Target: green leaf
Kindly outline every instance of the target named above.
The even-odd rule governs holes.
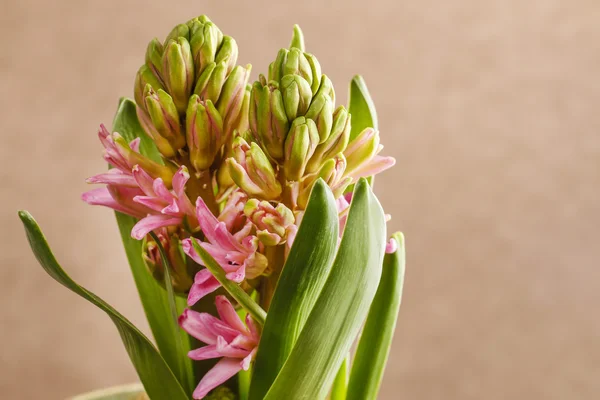
[[[79,285],[68,276],[55,259],[43,234],[33,217],[27,211],[20,211],[19,216],[25,228],[26,234],[32,250],[40,264],[51,277],[61,284],[101,309],[112,319],[120,334],[126,349],[144,387],[149,396],[154,400],[187,400],[188,396],[163,358],[149,340],[127,319],[96,295]]]
[[[205,266],[224,288],[253,318],[256,322],[262,326],[265,324],[266,312],[236,283],[228,279],[224,270],[205,249],[198,244],[196,240],[192,240],[191,242],[195,250],[203,261]]]
[[[346,400],[347,393],[348,387],[348,371],[351,360],[349,353],[344,360],[334,380],[333,386],[331,391],[330,400]]]
[[[320,178],[312,190],[310,198],[298,232],[291,249],[276,288],[261,337],[251,384],[250,399],[262,399],[269,389],[290,353],[327,279],[335,256],[339,227],[337,210],[332,192]]]
[[[265,400],[299,400],[303,399],[320,400],[325,398],[341,365],[366,318],[380,279],[385,246],[385,220],[383,211],[366,180],[361,178],[356,185],[345,229],[338,253],[328,278],[291,353],[266,396]]]
[[[348,392],[348,400],[376,399],[390,349],[400,306],[404,279],[405,265],[405,249],[404,238],[401,233],[397,233],[392,236],[398,242],[398,250],[391,254],[386,254],[383,264],[382,276],[357,348],[356,354],[353,362]]]
[[[191,350],[190,339],[188,335],[174,324],[168,298],[168,294],[147,270],[142,258],[142,242],[131,238],[131,231],[137,220],[132,217],[116,212],[116,217],[123,244],[139,295],[154,338],[160,352],[188,393],[193,390],[193,372],[192,361],[187,357],[187,353]],[[162,162],[159,154],[151,139],[144,132],[138,120],[136,113],[136,104],[130,99],[123,98],[119,103],[118,110],[113,121],[113,131],[119,132],[126,140],[130,141],[140,137],[140,152],[158,162]],[[184,310],[186,304],[185,299],[179,297],[175,299],[178,311]]]
[[[352,80],[350,84],[349,97],[349,105],[348,110],[352,117],[352,123],[350,137],[350,141],[357,137],[365,128],[371,127],[377,130],[378,128],[378,124],[376,110],[367,88],[365,81],[360,75],[356,75]]]

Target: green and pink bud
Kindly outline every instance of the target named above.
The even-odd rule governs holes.
[[[168,93],[161,89],[156,91],[149,85],[147,85],[144,93],[146,109],[153,126],[157,133],[168,142],[174,151],[181,149],[186,145],[186,140],[181,128],[179,113],[172,98]]]
[[[169,40],[165,46],[163,57],[163,79],[175,105],[177,111],[181,114],[185,113],[188,104],[188,100],[194,86],[195,73],[191,49],[189,42],[183,37],[178,37]]]
[[[343,105],[337,108],[333,114],[333,122],[331,132],[326,141],[318,145],[313,155],[307,165],[307,171],[311,173],[319,169],[320,167],[325,161],[334,157],[345,150],[348,144],[351,130],[351,117]]]
[[[290,248],[298,228],[295,224],[295,218],[293,212],[282,203],[278,203],[276,207],[267,201],[260,201],[256,199],[249,199],[244,208],[244,214],[256,227],[258,239],[266,246],[272,246],[287,243]]]
[[[223,120],[220,114],[210,100],[202,101],[198,95],[193,95],[190,100],[186,115],[186,136],[190,160],[194,168],[198,171],[202,171],[208,169],[212,164],[224,141],[223,124]]]
[[[290,181],[298,181],[304,176],[307,163],[310,158],[313,154],[319,142],[319,136],[315,122],[304,117],[298,117],[293,122],[285,142],[285,158],[283,168],[286,179]]]
[[[391,167],[396,163],[394,157],[385,157],[379,155],[383,148],[380,142],[379,134],[374,128],[366,128],[349,144],[344,152],[347,161],[347,165],[345,175],[351,177],[356,180],[362,177],[373,176]]]
[[[249,125],[252,132],[255,137],[260,140],[263,148],[273,160],[282,160],[284,157],[284,143],[289,130],[289,122],[285,110],[282,94],[277,85],[264,85],[260,82],[255,82],[252,88],[251,93],[249,115]]]
[[[253,141],[250,145],[243,137],[238,137],[234,140],[233,147],[233,157],[228,158],[226,162],[229,168],[229,172],[232,179],[240,188],[250,196],[266,200],[273,200],[280,197],[282,190],[281,185],[278,181],[275,171],[271,163],[260,147]]]

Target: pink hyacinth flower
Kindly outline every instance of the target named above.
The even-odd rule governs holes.
[[[132,229],[131,236],[136,239],[141,240],[150,232],[161,227],[181,225],[185,217],[188,215],[193,222],[195,216],[194,207],[185,192],[185,185],[190,177],[188,170],[185,166],[181,166],[173,177],[173,190],[169,190],[161,178],[154,179],[137,165],[133,167],[133,176],[138,186],[143,193],[134,197],[135,202],[142,205],[152,211],[149,214],[140,220]]]
[[[199,264],[204,265],[203,261],[194,248],[192,240],[206,250],[224,270],[228,279],[238,283],[243,281],[247,277],[251,279],[261,275],[267,265],[266,257],[258,252],[258,239],[250,234],[252,229],[251,223],[246,223],[243,228],[234,234],[228,230],[226,222],[220,221],[209,210],[202,198],[197,198],[196,211],[199,225],[206,238],[207,242],[202,242],[195,238],[183,239],[182,244],[184,252]],[[188,305],[193,305],[207,294],[213,292],[221,285],[206,268],[196,274],[194,282],[188,296]]]
[[[206,313],[201,313],[186,309],[179,319],[179,324],[187,333],[206,344],[206,346],[190,351],[187,355],[194,360],[203,360],[223,357],[201,380],[193,393],[193,399],[203,399],[210,391],[229,379],[242,370],[247,370],[255,355],[259,341],[259,334],[257,329],[249,315],[246,318],[246,324],[244,324],[237,314],[233,306],[225,296],[216,296],[215,303],[220,319]]]
[[[91,205],[99,205],[108,207],[122,213],[138,218],[144,218],[151,210],[141,204],[135,202],[133,198],[144,193],[138,188],[133,188],[116,185],[109,185],[106,187],[93,189],[82,194],[82,200]]]

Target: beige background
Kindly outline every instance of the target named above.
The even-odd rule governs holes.
[[[42,225],[58,257],[73,277],[105,298],[147,331],[110,210],[85,206],[78,197],[86,188],[83,179],[105,168],[95,130],[100,122],[110,123],[119,95],[131,95],[134,74],[142,62],[146,44],[153,36],[164,37],[172,25],[204,12],[240,43],[240,62],[252,62],[255,74],[265,69],[280,47],[287,46],[293,22],[303,26],[309,51],[315,53],[336,85],[340,101],[345,101],[346,84],[356,72],[364,75],[376,103],[386,153],[397,157],[398,168],[377,180],[377,192],[393,217],[390,226],[407,234],[409,261],[404,302],[380,399],[592,399],[600,397],[600,261],[599,240],[600,211],[600,5],[597,0],[325,1],[61,1],[3,0],[0,15],[0,160],[0,226],[0,399],[58,399],[95,388],[136,380],[113,325],[103,314],[48,278],[30,255],[15,210],[28,208]]]

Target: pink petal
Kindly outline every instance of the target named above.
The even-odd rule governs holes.
[[[182,218],[178,217],[173,217],[165,215],[150,215],[137,222],[132,230],[131,234],[132,238],[139,240],[143,239],[148,233],[156,229],[163,227],[179,225],[182,223]]]
[[[139,149],[141,141],[140,137],[137,137],[129,143],[130,148],[135,152],[139,153]]]
[[[162,199],[151,196],[135,196],[133,199],[134,202],[141,204],[158,213],[162,213],[162,211],[165,207],[165,203]]]
[[[137,183],[132,175],[126,174],[118,169],[112,169],[105,173],[98,174],[91,177],[86,180],[87,183],[94,184],[112,184],[116,185],[134,187],[138,187]]]
[[[366,177],[376,175],[390,168],[395,165],[396,161],[393,157],[387,157],[376,155],[366,163],[360,166],[350,173],[350,176],[354,179],[358,179],[362,177]]]
[[[220,319],[228,324],[234,329],[238,330],[240,332],[247,332],[248,330],[238,315],[233,306],[227,298],[226,296],[220,295],[215,297],[215,303]]]
[[[91,205],[99,205],[107,207],[128,215],[138,218],[142,218],[146,213],[142,210],[127,206],[116,201],[112,196],[107,188],[98,188],[87,192],[83,193],[81,197],[83,201]]]
[[[254,321],[250,315],[251,314],[247,314],[245,320],[250,332],[252,338],[258,343],[260,336],[258,329]]]
[[[237,358],[241,359],[246,357],[255,346],[253,346],[248,350],[236,346],[227,342],[223,337],[219,336],[217,341],[216,350],[223,357],[233,358]],[[238,337],[244,338],[244,336],[240,334]]]
[[[208,294],[213,292],[221,286],[217,279],[211,274],[209,270],[203,269],[197,273],[195,277],[194,282],[189,292],[187,302],[188,306],[192,306],[202,298]]]
[[[201,197],[198,197],[196,204],[196,213],[198,221],[202,231],[206,237],[209,242],[213,243],[217,242],[215,235],[215,228],[219,222],[209,209],[204,201]]]
[[[153,189],[157,197],[159,197],[163,199],[167,204],[172,202],[175,198],[174,196],[168,189],[161,178],[157,178],[156,180],[155,178],[153,185]]]
[[[153,185],[154,181],[152,177],[145,171],[136,164],[132,169],[132,173],[138,185],[143,192],[148,196],[155,197],[156,195],[153,189]]]
[[[252,360],[255,356],[257,349],[258,348],[254,348],[250,354],[246,357],[244,358],[240,364],[241,368],[246,371],[248,370],[252,361]]]
[[[209,345],[217,343],[217,339],[219,336],[223,336],[225,340],[232,341],[235,337],[239,335],[239,332],[230,327],[215,317],[207,313],[201,313],[188,309],[187,308],[179,318],[179,325],[189,334],[199,340]]]
[[[222,357],[222,355],[217,349],[217,345],[209,345],[202,347],[188,352],[188,357],[194,360],[203,360]]]
[[[206,374],[204,376],[193,393],[193,398],[197,400],[202,399],[212,390],[238,373],[242,368],[238,359],[223,358]]]

